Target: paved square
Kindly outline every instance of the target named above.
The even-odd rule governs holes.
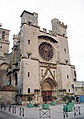
[[[7,119],[11,119],[12,116],[12,119],[22,119],[22,118],[27,119],[40,119],[39,114],[39,110],[41,107],[42,106],[38,107],[35,107],[29,108],[25,106],[22,106],[16,105],[16,113],[13,113],[12,107],[10,112],[9,113],[8,106],[6,110],[2,109],[2,111],[0,111],[0,112],[4,112],[2,113],[6,112],[6,114],[4,115],[8,114],[6,115],[10,115],[7,117],[9,118]],[[60,105],[52,106],[50,104],[49,108],[50,108],[51,119],[64,119],[63,116],[63,106],[61,103]],[[74,113],[72,112],[69,113],[69,117],[66,118],[70,119],[74,119],[72,118],[79,119],[79,117],[82,117],[80,119],[83,119],[84,117],[84,104],[75,104],[75,106],[80,106],[80,109],[81,115],[76,115],[74,118]],[[20,113],[20,108],[24,109],[24,116],[22,115],[19,114],[23,112],[21,112]],[[45,115],[41,118],[44,119],[49,119],[49,117]],[[3,115],[1,119],[6,119],[8,118],[4,118],[6,117],[4,116],[3,118]]]

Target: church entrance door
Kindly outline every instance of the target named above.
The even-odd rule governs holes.
[[[52,101],[52,97],[54,93],[53,91],[56,89],[56,85],[57,85],[55,81],[55,80],[52,79],[48,77],[49,78],[47,78],[44,80],[43,81],[41,84],[41,89],[42,97],[44,102],[48,101]]]
[[[42,95],[43,99],[44,102],[51,101],[52,101],[52,91],[42,91]]]

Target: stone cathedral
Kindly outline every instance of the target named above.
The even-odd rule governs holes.
[[[76,75],[75,66],[70,64],[70,60],[68,43],[67,30],[67,25],[55,18],[51,20],[52,26],[52,30],[47,31],[44,27],[42,31],[38,25],[38,14],[36,13],[31,13],[27,11],[24,10],[20,17],[21,17],[21,25],[19,34],[13,35],[13,46],[12,51],[13,52],[9,53],[9,32],[11,31],[2,28],[1,26],[0,29],[0,101],[2,100],[10,102],[20,102],[25,103],[28,101],[28,97],[32,95],[33,101],[33,102],[37,102],[41,103],[41,102],[46,100],[46,95],[48,96],[47,101],[52,101],[52,96],[56,96],[57,98],[61,97],[66,94],[74,95],[74,83],[76,80]]]

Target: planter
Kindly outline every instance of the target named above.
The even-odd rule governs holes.
[[[68,102],[68,105],[72,105],[74,108],[74,103],[72,102]]]
[[[42,109],[49,109],[49,104],[42,104]]]
[[[73,110],[73,106],[71,105],[64,105],[63,108],[65,112],[72,112]]]
[[[56,102],[51,102],[50,105],[55,106],[56,104]]]
[[[26,106],[29,108],[31,108],[32,107],[32,103],[30,103]]]

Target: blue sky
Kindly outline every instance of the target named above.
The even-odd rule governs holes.
[[[24,9],[30,12],[34,12],[38,13],[38,21],[39,25],[41,28],[45,28],[49,30],[51,30],[51,20],[54,18],[58,18],[58,19],[66,24],[67,24],[68,27],[67,32],[68,36],[68,40],[70,56],[71,64],[74,64],[76,68],[77,74],[77,80],[81,80],[84,81],[84,75],[83,71],[84,63],[84,0],[0,0],[0,23],[2,23],[3,28],[6,28],[10,30],[10,52],[11,50],[13,42],[12,39],[13,34],[17,34],[18,33],[20,29],[20,25],[21,21],[20,16]]]

